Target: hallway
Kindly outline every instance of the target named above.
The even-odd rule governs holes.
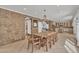
[[[21,52],[26,53],[31,52],[31,46],[29,51],[28,49],[27,51],[27,42],[26,44],[27,40],[22,40],[14,43],[13,43],[2,46],[0,46],[0,52],[7,52],[11,53],[9,52],[13,53],[15,52],[18,53],[16,52],[23,53]],[[58,40],[55,45],[52,45],[52,49],[51,47],[48,51],[48,53],[67,53],[67,52],[64,47],[64,43],[66,38],[67,38],[68,34],[66,33],[59,33],[58,36]],[[44,48],[39,49],[41,50],[36,50],[33,52],[40,52],[38,53],[42,52],[41,53],[46,51],[44,49]]]

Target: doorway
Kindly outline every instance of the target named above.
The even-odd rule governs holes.
[[[28,17],[26,17],[25,20],[25,35],[30,34],[31,34],[31,19]]]

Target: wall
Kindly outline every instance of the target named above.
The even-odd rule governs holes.
[[[0,8],[0,45],[9,44],[7,43],[15,42],[15,41],[24,39],[24,24],[25,26],[24,21],[24,15],[10,11],[6,10]]]
[[[38,21],[38,31],[39,33],[42,32],[42,22]]]
[[[73,27],[73,31],[76,36],[77,31],[76,26],[77,28],[77,23],[79,20],[79,10],[78,10],[76,15],[75,16],[73,20],[73,25],[72,23]]]
[[[31,34],[31,20],[29,18],[27,21],[27,33],[30,34]]]
[[[38,32],[47,31],[44,29],[49,29],[49,24],[48,24],[44,21],[40,22],[42,21],[38,21]]]
[[[78,10],[76,15],[75,16],[75,17],[73,21],[73,31],[76,37],[77,41],[77,46],[79,46],[79,10]]]

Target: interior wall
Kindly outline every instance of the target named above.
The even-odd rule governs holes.
[[[31,34],[31,20],[29,18],[27,21],[27,33],[30,34]]]
[[[77,28],[77,22],[79,19],[79,10],[78,10],[76,15],[75,16],[73,20],[73,25],[72,23],[73,27],[73,32],[76,36],[77,31],[76,26]]]
[[[39,33],[42,32],[42,22],[38,21],[38,31]]]
[[[78,10],[76,15],[73,21],[73,31],[76,37],[77,41],[77,46],[79,46],[79,10]]]
[[[38,31],[39,33],[46,29],[49,29],[49,24],[47,24],[44,20],[43,22],[39,21],[38,21]]]
[[[2,45],[13,42],[15,41],[24,39],[24,34],[25,36],[24,30],[25,32],[25,26],[24,22],[25,18],[24,20],[24,15],[10,11],[6,10],[0,8],[0,45]]]

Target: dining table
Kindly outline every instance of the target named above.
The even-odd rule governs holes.
[[[31,42],[32,46],[32,51],[33,53],[34,47],[37,47],[37,45],[39,49],[43,47],[45,47],[45,51],[49,51],[47,50],[52,47],[52,45],[54,45],[56,41],[57,36],[57,32],[49,31],[46,31],[38,33],[33,33],[30,37],[29,39],[28,37],[28,50]],[[52,43],[53,43],[53,44],[52,44]]]
[[[43,37],[48,37],[57,33],[58,32],[48,31],[44,31],[46,32],[34,33],[34,35],[35,35]]]
[[[49,31],[44,31],[46,32],[34,33],[34,35],[39,36],[40,36],[42,41],[43,38],[46,38],[46,42],[47,46],[51,47],[51,41],[53,38],[53,43],[54,45],[56,40],[55,39],[57,35],[56,36],[57,32]],[[43,41],[45,41],[44,39]]]

